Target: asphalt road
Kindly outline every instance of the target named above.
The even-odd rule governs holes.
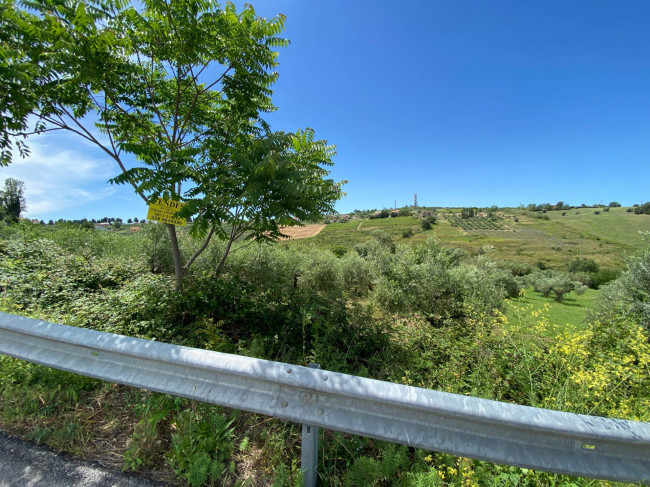
[[[98,464],[77,460],[64,455],[60,455],[46,448],[8,436],[0,431],[0,487],[162,487],[166,484],[139,478],[131,474],[108,470]]]

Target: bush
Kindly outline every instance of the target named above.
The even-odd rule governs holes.
[[[508,270],[512,275],[518,277],[525,276],[532,273],[535,269],[534,267],[526,263],[506,260],[501,260],[497,262],[498,267]]]
[[[576,258],[569,263],[568,268],[568,272],[579,272],[594,273],[599,271],[599,267],[597,263],[593,259],[585,258]]]
[[[621,274],[619,278],[605,286],[599,302],[591,315],[591,319],[604,321],[611,320],[629,320],[640,325],[646,333],[650,333],[650,233],[642,233],[646,248],[636,256],[627,259],[627,270]]]
[[[650,215],[650,202],[647,202],[639,206],[635,204],[634,213],[637,214],[645,214]]]
[[[620,273],[618,271],[610,269],[599,269],[596,273],[592,275],[593,279],[594,287],[597,288],[617,279]]]
[[[338,257],[340,258],[341,257],[347,253],[347,248],[341,245],[336,245],[331,248],[332,253]]]
[[[495,266],[485,259],[481,260],[479,265],[468,264],[459,262],[461,254],[443,248],[434,240],[430,240],[416,247],[399,246],[394,255],[386,254],[375,254],[374,260],[378,273],[376,285],[372,295],[379,308],[389,313],[404,313],[423,312],[432,323],[442,324],[449,319],[462,318],[480,310],[493,310],[503,306],[504,289],[498,282],[505,277]]]
[[[411,229],[407,230],[405,230],[402,234],[402,238],[410,238],[413,234],[413,230]]]
[[[423,220],[421,223],[421,227],[423,231],[431,230],[432,228],[431,222],[430,222],[427,220]]]

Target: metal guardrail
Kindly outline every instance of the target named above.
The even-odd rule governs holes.
[[[650,484],[650,423],[596,417],[509,404],[374,380],[316,369],[150,341],[78,328],[0,313],[0,353],[52,367],[113,382],[267,415],[299,423],[492,462],[567,474],[611,480]]]

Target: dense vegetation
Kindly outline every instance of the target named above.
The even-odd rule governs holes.
[[[568,263],[577,258],[593,259],[602,269],[621,270],[626,266],[625,258],[643,247],[640,232],[650,232],[650,218],[646,215],[633,213],[638,207],[622,207],[612,206],[594,210],[590,208],[575,208],[568,210],[531,211],[525,208],[503,208],[491,207],[474,210],[474,216],[462,217],[463,208],[410,208],[410,216],[399,216],[382,219],[367,219],[373,212],[358,211],[345,222],[330,223],[313,239],[299,240],[291,244],[297,246],[314,245],[328,250],[335,246],[342,246],[351,251],[358,243],[372,239],[372,231],[380,229],[388,233],[396,240],[400,240],[406,232],[412,231],[409,239],[412,244],[422,243],[434,233],[443,245],[461,248],[471,254],[477,254],[486,246],[492,247],[492,258],[514,260],[539,267],[565,271]],[[436,217],[430,229],[422,226],[429,213]]]
[[[250,245],[235,251],[218,279],[211,272],[223,256],[223,244],[213,243],[196,262],[183,292],[174,291],[173,261],[163,225],[148,224],[138,233],[83,230],[74,225],[34,225],[24,222],[0,228],[1,310],[77,326],[304,365],[316,361],[326,369],[463,394],[568,411],[648,421],[650,417],[650,277],[650,247],[628,261],[627,271],[600,291],[604,298],[580,327],[550,318],[544,307],[565,305],[556,302],[558,291],[564,300],[577,300],[575,282],[603,271],[592,260],[578,260],[552,276],[524,263],[495,261],[489,248],[479,255],[443,246],[432,237],[417,246],[375,228],[370,239],[343,253],[281,244]],[[99,457],[106,462],[186,485],[291,485],[299,480],[299,441],[297,425],[95,381],[4,357],[0,359],[0,420],[3,428],[75,454]],[[323,435],[319,475],[329,485],[575,485],[576,479],[464,459],[326,431]],[[574,290],[552,290],[548,301],[530,288],[540,279],[559,279],[566,276]],[[196,242],[181,233],[180,244],[185,255],[193,254]],[[520,296],[523,292],[540,297],[542,308],[529,305]]]

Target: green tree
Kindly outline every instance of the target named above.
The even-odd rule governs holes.
[[[580,272],[595,273],[599,271],[599,266],[593,259],[585,258],[576,258],[569,263],[568,268],[568,272]]]
[[[3,85],[9,86],[8,103],[3,105],[0,147],[4,164],[10,160],[12,141],[25,154],[24,137],[48,131],[69,130],[101,148],[122,170],[111,182],[131,185],[147,204],[160,198],[187,203],[177,215],[193,220],[191,235],[204,240],[197,252],[186,260],[181,256],[175,226],[167,225],[173,257],[177,288],[182,286],[183,276],[214,235],[227,241],[226,252],[216,271],[220,271],[234,241],[240,238],[276,239],[281,236],[281,225],[298,225],[300,220],[312,220],[333,209],[333,204],[341,195],[341,184],[326,178],[334,149],[324,141],[315,141],[312,129],[288,133],[273,133],[261,115],[274,110],[271,87],[276,79],[277,53],[274,48],[286,46],[288,41],[278,36],[284,28],[284,15],[268,20],[257,17],[249,4],[239,14],[230,2],[223,8],[209,0],[144,0],[136,8],[121,0],[36,0],[29,2],[29,10],[19,8],[14,0],[0,0],[10,8],[1,10],[2,53],[4,57]],[[126,155],[136,156],[137,164],[129,166]],[[89,120],[95,120],[100,137]]]
[[[23,182],[12,178],[5,179],[4,188],[0,192],[0,217],[16,222],[19,220],[20,215],[26,208],[26,204],[24,194],[25,186]]]
[[[650,335],[650,232],[644,232],[642,237],[646,247],[636,255],[626,258],[627,269],[620,277],[603,288],[603,292],[590,316],[593,321],[613,322],[620,320],[628,320],[640,324],[645,330]]]

